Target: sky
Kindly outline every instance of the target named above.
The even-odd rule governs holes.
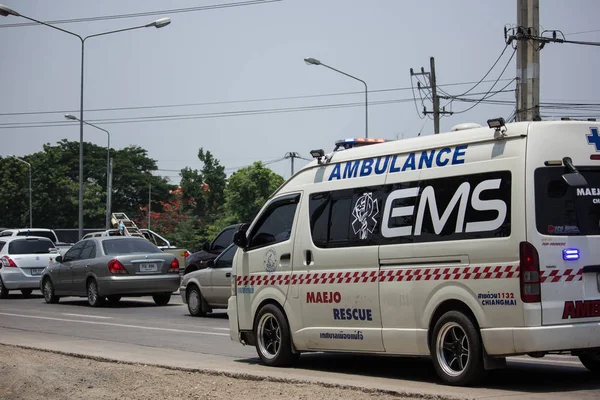
[[[201,169],[197,155],[200,147],[211,152],[230,173],[259,160],[287,179],[291,172],[290,159],[279,161],[290,151],[308,159],[310,149],[333,150],[335,140],[365,136],[364,84],[324,67],[306,65],[302,59],[309,56],[368,83],[368,137],[398,139],[433,134],[433,122],[416,111],[433,108],[427,90],[416,90],[417,80],[409,74],[410,69],[429,71],[429,57],[435,57],[437,84],[450,95],[460,95],[482,78],[505,48],[503,27],[517,24],[516,0],[407,1],[403,0],[286,0],[252,4],[245,0],[196,0],[162,1],[0,0],[3,4],[30,18],[49,21],[155,12],[151,15],[56,24],[82,36],[148,24],[161,17],[170,17],[173,23],[161,29],[151,27],[87,39],[85,43],[84,119],[110,131],[112,148],[121,149],[132,144],[143,147],[158,164],[158,174],[177,184],[181,168]],[[45,26],[4,26],[29,22],[21,17],[0,17],[0,156],[31,154],[62,139],[79,141],[79,123],[63,119],[66,112],[79,116],[81,44],[77,38]],[[540,53],[541,102],[598,102],[600,47],[550,43]],[[540,25],[547,30],[559,29],[570,40],[600,41],[600,2],[595,0],[541,0]],[[441,101],[456,114],[441,119],[441,132],[459,123],[472,122],[484,125],[489,118],[510,116],[514,110],[514,91],[498,93],[489,100],[500,100],[502,104],[480,104],[460,114],[475,103]],[[469,99],[480,99],[488,90],[515,89],[516,56],[509,61],[513,51],[510,46],[484,82],[471,91]],[[86,126],[83,139],[103,147],[108,143],[105,132]],[[544,110],[549,116],[572,115],[572,110]],[[295,159],[296,170],[309,161]],[[213,8],[227,3],[235,6]]]

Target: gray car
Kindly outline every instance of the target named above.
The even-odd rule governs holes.
[[[229,297],[231,296],[231,276],[233,259],[238,247],[231,243],[215,260],[211,260],[206,263],[206,268],[192,272],[184,276],[180,289],[180,294],[183,302],[187,304],[189,312],[193,316],[204,316],[216,309],[226,309]]]
[[[62,296],[76,296],[87,297],[90,306],[97,307],[107,300],[112,303],[118,302],[122,296],[152,296],[157,305],[166,305],[169,301],[172,293],[178,289],[180,281],[179,272],[179,264],[175,256],[163,252],[153,244],[143,238],[131,237],[98,237],[80,241],[70,248],[64,256],[60,256],[43,271],[41,278],[41,290],[47,303],[57,303]]]

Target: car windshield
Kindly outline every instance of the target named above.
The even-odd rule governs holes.
[[[31,230],[27,231],[22,231],[17,233],[17,236],[33,236],[44,237],[49,239],[53,241],[56,239],[53,233],[48,231],[40,231]]]
[[[584,187],[570,187],[561,176],[566,171],[560,167],[542,167],[535,170],[535,185],[536,223],[538,232],[547,235],[564,235],[568,236],[581,235],[600,235],[600,170],[582,167],[578,170],[585,178],[588,184]]]
[[[126,239],[111,239],[102,241],[102,245],[105,255],[111,255],[129,254],[138,253],[163,253],[156,246],[144,239],[128,238]]]
[[[50,249],[55,247],[52,241],[48,239],[23,239],[21,240],[14,240],[9,243],[8,252],[10,254],[46,254],[50,253]]]

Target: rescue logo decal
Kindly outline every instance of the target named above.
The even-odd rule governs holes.
[[[276,271],[277,263],[277,254],[274,248],[269,248],[266,252],[264,258],[264,268],[267,273],[270,274],[274,273]]]
[[[372,321],[372,309],[342,308],[333,308],[333,320],[363,320]]]
[[[338,332],[334,333],[326,332],[321,332],[318,336],[322,339],[333,339],[356,340],[363,340],[363,336],[362,331],[354,331],[354,333],[348,333]]]
[[[306,303],[341,303],[341,296],[340,292],[306,292]]]
[[[373,198],[373,192],[369,193],[364,193],[361,197],[357,199],[356,203],[352,212],[353,221],[352,222],[352,227],[355,235],[356,235],[361,239],[368,239],[375,229],[377,225],[377,221],[376,217],[379,213],[379,209],[377,200]]]
[[[598,127],[590,127],[590,134],[586,136],[587,140],[587,144],[595,146],[595,149],[597,152],[600,151],[600,137],[598,129]]]
[[[562,319],[574,319],[583,318],[600,317],[600,300],[587,300],[583,301],[566,301],[564,305]]]

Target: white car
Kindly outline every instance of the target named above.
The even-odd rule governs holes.
[[[0,238],[0,299],[7,298],[10,290],[20,290],[24,296],[30,295],[33,290],[39,288],[40,277],[43,270],[60,254],[53,243],[49,238],[30,236],[26,237],[20,236],[6,236]]]

